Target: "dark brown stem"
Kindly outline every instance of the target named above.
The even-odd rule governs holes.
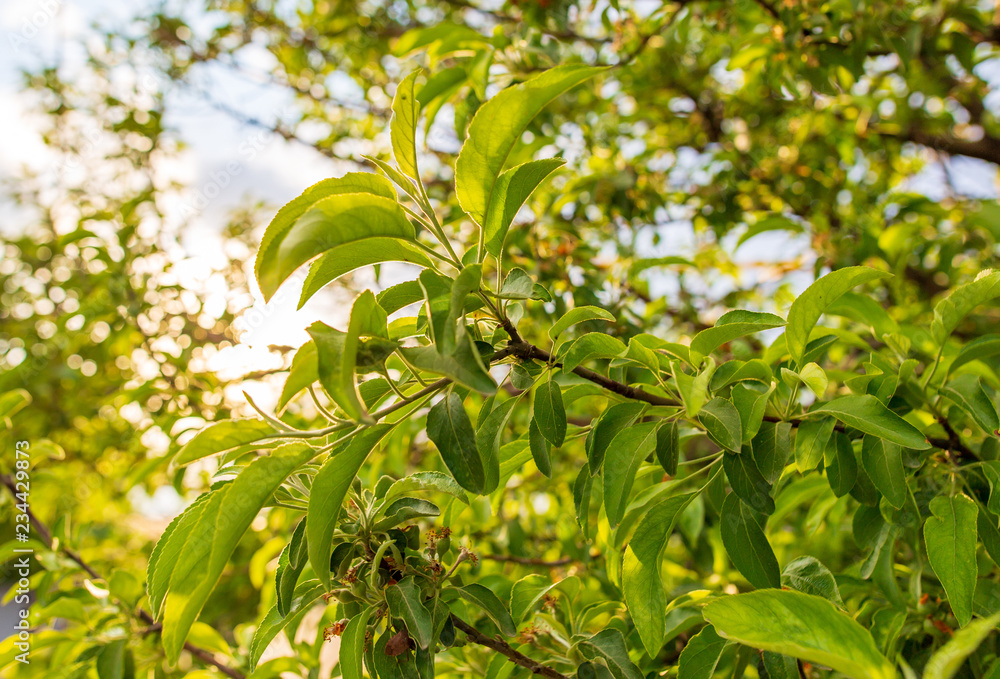
[[[647,392],[639,388],[623,384],[583,367],[577,367],[572,372],[621,396],[659,406],[679,407],[684,405],[673,399]],[[500,324],[510,336],[512,341],[503,351],[497,353],[494,358],[501,355],[514,356],[523,360],[537,359],[555,366],[561,367],[561,363],[554,361],[548,352],[523,340],[508,319],[503,319]],[[965,445],[947,422],[941,422],[949,436],[948,440],[933,438],[926,439],[932,446],[950,452],[961,460],[974,461],[978,459],[978,455]],[[786,419],[774,416],[764,416],[766,421],[779,422],[785,421],[797,428],[804,420],[800,418],[790,418]],[[845,426],[838,421],[836,428],[841,431],[845,431]]]
[[[533,674],[551,679],[570,679],[570,677],[532,659],[517,651],[504,641],[486,636],[452,613],[451,619],[456,628],[465,633],[469,640],[476,644],[487,647],[507,657],[510,662],[527,669]]]
[[[577,366],[571,372],[608,390],[629,399],[642,401],[653,405],[678,407],[683,404],[673,399],[649,393],[641,389],[618,382],[589,369]],[[553,360],[550,353],[521,339],[509,321],[504,320],[503,325],[504,329],[511,335],[512,341],[507,347],[508,354],[524,360],[536,359],[557,367],[562,367],[561,362]]]
[[[905,141],[910,141],[952,155],[960,155],[979,159],[994,163],[1000,164],[1000,139],[984,133],[979,140],[966,140],[947,135],[938,135],[929,133],[917,128],[913,128],[908,131],[900,134],[894,134],[886,132],[879,132],[881,136],[887,137],[894,136]]]
[[[211,652],[190,643],[185,643],[184,649],[206,664],[214,667],[224,674],[232,679],[245,679],[245,674],[218,661]],[[26,512],[41,542],[51,549],[53,544],[52,531],[28,508]],[[59,550],[83,569],[93,580],[104,580],[77,552],[65,546],[60,546]],[[136,614],[148,627],[141,631],[144,634],[159,632],[162,626],[154,621],[153,615],[139,607]],[[16,499],[16,487],[14,482],[8,475],[0,475],[0,481]]]

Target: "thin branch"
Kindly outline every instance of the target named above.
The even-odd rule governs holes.
[[[918,128],[912,128],[905,132],[897,134],[879,132],[880,136],[897,138],[905,141],[909,141],[952,155],[960,155],[987,161],[993,163],[1000,164],[1000,139],[989,135],[984,132],[982,137],[975,141],[959,139],[950,135],[939,135],[926,132]]]
[[[245,679],[245,674],[218,661],[210,651],[186,642],[183,648],[203,662],[214,667],[224,674],[232,679]],[[53,548],[53,539],[51,531],[28,507],[25,511],[29,519],[41,541],[51,549]],[[105,580],[78,553],[64,545],[60,545],[59,550],[83,569],[93,580]],[[145,634],[160,632],[161,624],[156,623],[152,615],[140,607],[137,611],[137,616],[149,626],[141,631]],[[0,475],[0,481],[16,499],[17,492],[15,482],[8,475]]]
[[[534,660],[512,648],[509,644],[499,639],[486,636],[452,613],[451,618],[454,626],[466,634],[469,640],[476,644],[487,647],[507,657],[509,661],[521,667],[528,669],[532,674],[550,679],[570,679],[570,677]]]

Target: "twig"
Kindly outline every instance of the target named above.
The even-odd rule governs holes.
[[[452,613],[451,618],[454,626],[466,634],[470,641],[489,648],[505,656],[513,663],[528,670],[535,675],[552,679],[570,679],[570,677],[532,659],[517,651],[504,641],[486,636]]]
[[[245,674],[218,661],[210,651],[186,642],[183,648],[203,662],[214,667],[224,674],[232,679],[245,679]],[[51,549],[54,543],[50,529],[28,508],[26,512],[32,525],[42,542]],[[104,580],[77,552],[61,544],[59,550],[83,569],[93,580]],[[137,608],[137,616],[149,626],[141,630],[142,634],[156,633],[161,630],[162,624],[156,622],[151,614],[141,608]],[[0,481],[15,498],[16,496],[16,487],[13,480],[8,475],[0,475]]]

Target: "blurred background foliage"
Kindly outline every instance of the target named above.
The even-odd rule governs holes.
[[[713,323],[723,309],[738,307],[783,312],[795,293],[822,271],[861,263],[894,272],[885,305],[927,360],[937,352],[926,331],[934,299],[997,261],[1000,224],[995,178],[1000,149],[996,84],[1000,29],[990,3],[840,0],[787,2],[781,0],[586,2],[554,0],[483,3],[403,1],[159,3],[126,22],[99,23],[77,47],[84,58],[40,64],[22,75],[48,155],[44,172],[26,170],[5,185],[5,200],[17,224],[4,227],[0,271],[0,393],[25,388],[33,401],[4,419],[3,451],[22,438],[32,444],[31,507],[53,531],[56,549],[38,544],[34,604],[60,620],[60,632],[39,631],[32,666],[5,665],[4,676],[98,676],[103,651],[123,639],[137,676],[206,676],[221,671],[198,656],[185,655],[179,668],[165,666],[150,625],[135,613],[147,556],[170,516],[210,484],[210,465],[179,472],[169,464],[178,442],[211,419],[249,412],[240,384],[280,385],[291,347],[272,346],[268,363],[220,376],[213,361],[241,341],[234,319],[256,299],[246,264],[274,208],[248,201],[219,225],[221,255],[210,270],[188,267],[189,192],[170,172],[185,142],[168,124],[170,102],[182,96],[229,117],[233,126],[267,132],[347,169],[364,167],[363,155],[387,157],[389,104],[401,75],[422,66],[428,78],[420,103],[438,113],[421,160],[426,185],[454,231],[466,228],[450,191],[454,155],[479,104],[500,88],[557,64],[581,62],[617,66],[605,78],[559,99],[534,121],[517,152],[520,161],[554,148],[569,161],[567,170],[531,198],[530,227],[517,230],[505,264],[524,267],[554,294],[545,317],[591,303],[612,311],[623,339],[644,331],[675,341]],[[586,574],[585,597],[616,598],[597,551],[570,522],[576,462],[558,460],[552,483],[533,473],[515,478],[496,507],[462,537],[477,553],[511,558],[481,562],[483,571]],[[294,517],[275,509],[253,525],[191,639],[229,667],[245,666],[249,634],[274,597],[269,575]],[[738,583],[696,510],[683,522],[670,577],[677,588]],[[816,515],[803,506],[783,519],[795,529],[772,534],[775,550],[795,552],[802,529],[812,534],[811,552],[837,573],[861,554],[837,513]],[[297,638],[297,661],[278,659],[257,671],[328,677],[333,661],[317,620]],[[217,97],[212,84],[219,77],[243,79],[269,87],[280,113],[260,117],[258,107]],[[404,432],[369,478],[415,469],[427,446],[417,431]],[[955,334],[969,339],[1000,327],[1000,308],[973,316]],[[13,536],[13,505],[5,493],[0,501],[0,544]],[[489,656],[468,655],[465,676],[485,675]],[[291,409],[304,426],[317,417],[306,402]],[[571,415],[588,420],[600,409],[582,400]],[[60,547],[68,548],[110,583],[94,579]],[[730,348],[737,359],[760,348],[742,339]],[[375,287],[401,274],[384,266]],[[0,470],[11,472],[11,458],[5,451]],[[544,634],[526,643],[553,644]]]

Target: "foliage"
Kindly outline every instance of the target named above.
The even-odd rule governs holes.
[[[358,118],[332,116],[321,149],[337,157],[342,140],[380,136],[393,161],[371,152],[368,170],[325,179],[279,210],[261,237],[253,273],[265,299],[308,262],[303,298],[346,283],[358,268],[406,261],[411,280],[359,292],[338,321],[316,323],[292,360],[277,412],[216,422],[176,446],[172,466],[211,465],[211,484],[164,531],[148,560],[145,590],[111,588],[116,605],[70,617],[68,599],[94,606],[86,588],[56,589],[50,615],[81,623],[51,637],[47,661],[106,676],[166,673],[218,650],[215,668],[235,674],[320,673],[325,639],[339,636],[336,671],[344,678],[457,676],[638,677],[787,676],[994,676],[998,670],[996,565],[1000,562],[998,339],[997,204],[951,196],[936,202],[901,190],[920,167],[909,141],[993,162],[994,124],[975,65],[992,57],[996,32],[987,14],[959,4],[787,5],[684,2],[648,11],[616,4],[601,12],[571,3],[476,12],[498,25],[493,34],[441,17],[464,11],[464,5],[313,8],[290,20],[278,12],[221,3],[229,23],[184,47],[214,58],[251,25],[260,26],[285,75],[305,98],[337,63],[373,88],[397,81],[394,97]],[[265,585],[255,622],[212,636],[196,620],[240,563],[259,515],[268,527],[248,566]],[[756,269],[783,279],[777,288],[737,275],[735,252],[770,230],[807,234],[814,263],[795,256]],[[156,26],[174,35],[152,45],[184,76],[182,23],[160,16]],[[137,635],[115,631],[144,617],[162,622],[162,657]],[[428,147],[446,109],[454,113],[455,154]],[[77,567],[54,545],[44,576],[53,580]],[[696,246],[684,252],[674,238],[677,216],[689,222]],[[266,648],[284,631],[293,657],[266,659]],[[782,274],[804,269],[810,282],[795,288]],[[424,67],[397,72],[389,53]]]

